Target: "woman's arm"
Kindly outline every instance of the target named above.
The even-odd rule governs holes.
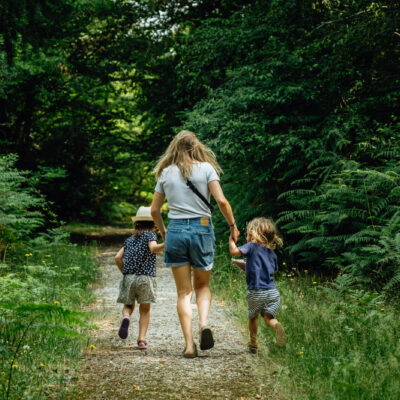
[[[166,230],[161,214],[161,207],[163,203],[165,198],[165,194],[157,193],[159,192],[154,192],[153,203],[152,201],[151,210],[151,214],[154,220],[156,226],[159,230],[162,237],[163,241],[165,241]]]
[[[237,229],[231,207],[224,195],[221,187],[219,181],[215,180],[216,181],[211,181],[208,185],[210,191],[217,203],[219,208],[230,226],[230,232],[233,239],[234,243],[236,243],[240,234],[239,230]]]
[[[118,252],[115,257],[115,262],[119,270],[123,273],[123,264],[124,248],[122,247]]]

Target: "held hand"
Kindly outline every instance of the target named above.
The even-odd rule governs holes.
[[[230,235],[231,239],[235,242],[233,243],[237,243],[238,238],[240,234],[239,230],[237,229],[236,225],[232,225],[234,226],[230,227],[230,231],[231,233]]]

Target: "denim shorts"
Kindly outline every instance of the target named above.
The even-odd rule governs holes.
[[[165,244],[164,259],[166,267],[177,267],[186,265],[190,265],[194,268],[198,270],[208,271],[212,269],[214,261],[215,241],[215,237],[210,217],[203,217],[202,218],[184,219],[170,219],[168,224]]]

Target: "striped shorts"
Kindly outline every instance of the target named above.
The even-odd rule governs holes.
[[[263,288],[258,290],[248,290],[246,298],[248,305],[248,318],[253,318],[259,314],[262,316],[266,313],[270,313],[274,318],[279,307],[280,301],[280,295],[277,289],[264,290]]]

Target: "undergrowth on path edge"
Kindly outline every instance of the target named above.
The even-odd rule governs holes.
[[[57,234],[50,238],[42,237],[24,244],[17,244],[9,251],[6,263],[0,264],[0,385],[1,399],[35,399],[62,398],[64,386],[74,379],[74,373],[77,368],[77,359],[83,348],[89,345],[86,333],[90,325],[87,315],[80,312],[81,306],[90,302],[93,298],[87,288],[88,283],[96,279],[97,265],[93,258],[93,249],[72,244]]]
[[[291,399],[338,399],[342,400],[365,399],[400,399],[400,318],[393,306],[386,304],[385,299],[377,293],[360,290],[350,290],[342,291],[331,282],[322,282],[314,276],[309,276],[307,270],[302,273],[294,269],[289,269],[280,263],[281,270],[275,278],[281,297],[281,304],[277,317],[286,329],[288,336],[288,345],[283,349],[277,348],[272,330],[266,328],[260,317],[258,337],[261,351],[256,357],[259,373],[275,380],[274,388]],[[220,246],[217,251],[212,280],[213,292],[232,305],[233,314],[242,324],[247,326],[246,283],[244,274],[230,262],[226,247]]]

